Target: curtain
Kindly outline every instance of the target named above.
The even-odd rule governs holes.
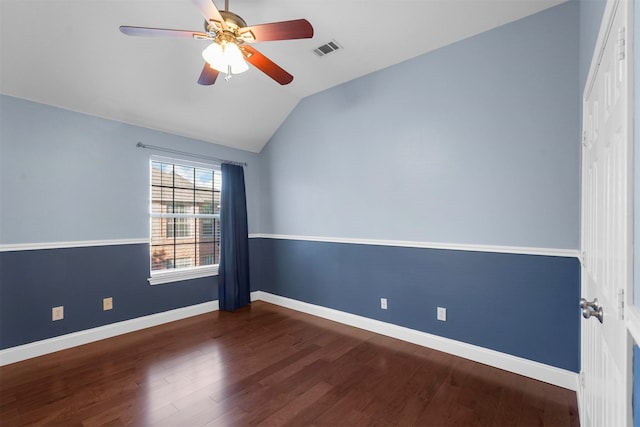
[[[224,163],[221,168],[222,174],[221,203],[220,219],[221,249],[218,278],[219,284],[219,306],[221,310],[233,311],[250,303],[249,261],[248,248],[248,230],[244,173],[243,167]]]

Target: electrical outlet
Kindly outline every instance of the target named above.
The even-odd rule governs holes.
[[[103,309],[104,311],[113,309],[113,297],[103,298]]]
[[[62,320],[64,317],[64,308],[63,306],[59,306],[57,307],[53,307],[52,310],[52,321]]]
[[[380,305],[381,309],[387,310],[387,299],[385,298],[381,298],[380,301]]]
[[[444,321],[446,321],[446,308],[441,307],[437,307],[437,320]]]

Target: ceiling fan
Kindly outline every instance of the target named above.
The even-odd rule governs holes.
[[[228,0],[225,0],[225,10],[219,11],[212,0],[191,0],[205,18],[205,32],[182,30],[126,26],[120,26],[120,31],[128,36],[169,37],[190,38],[208,40],[213,42],[203,51],[202,55],[206,62],[197,82],[202,85],[210,85],[214,84],[220,72],[226,73],[226,81],[233,75],[246,71],[248,67],[245,60],[282,85],[288,84],[293,80],[293,76],[248,44],[255,42],[300,39],[313,37],[313,26],[305,19],[301,19],[248,26],[242,18],[228,10]]]

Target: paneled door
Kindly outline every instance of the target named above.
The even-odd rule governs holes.
[[[585,426],[625,426],[631,424],[630,366],[630,341],[624,318],[624,304],[631,294],[632,230],[632,137],[631,124],[632,102],[628,45],[632,0],[608,0],[583,99],[582,200],[582,293],[581,308],[584,319],[581,324],[581,368],[579,397],[581,423]]]

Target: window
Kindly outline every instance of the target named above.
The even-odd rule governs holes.
[[[153,284],[217,274],[220,250],[220,226],[219,219],[220,207],[221,173],[210,166],[181,164],[165,159],[161,160],[151,159],[151,240],[150,245],[151,283]]]
[[[214,262],[214,255],[212,254],[208,254],[210,255],[204,255],[202,256],[200,261],[201,265],[204,265],[209,264]]]
[[[172,217],[170,218],[166,218],[167,223],[166,228],[166,237],[171,238],[175,237],[180,238],[190,237],[191,233],[191,222],[189,218],[176,218]],[[187,214],[187,204],[178,202],[173,203],[168,203],[165,208],[167,213],[172,213]]]
[[[215,233],[214,232],[215,226],[213,218],[202,218],[201,221],[201,228],[200,226],[201,237],[213,237]],[[212,206],[208,205],[204,205],[200,207],[200,212],[203,214],[213,214]]]
[[[191,258],[179,258],[175,259],[166,259],[167,269],[174,268],[178,268],[191,267],[193,262]]]

